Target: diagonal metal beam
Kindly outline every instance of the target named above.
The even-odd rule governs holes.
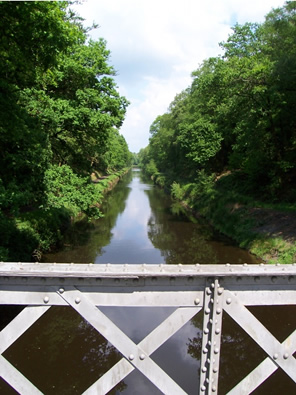
[[[28,394],[36,395],[43,394],[24,376],[9,362],[0,354],[0,376],[13,388],[20,394]]]
[[[227,395],[235,395],[248,394],[253,391],[258,387],[270,376],[278,369],[278,366],[274,363],[275,362],[268,357],[257,366],[254,370],[239,383],[230,391],[229,391]],[[296,350],[296,330],[281,344],[290,348],[290,352],[293,354]]]
[[[28,329],[52,306],[28,306],[20,312],[0,333],[0,355],[12,344]]]
[[[180,329],[184,325],[198,313],[203,307],[199,307],[197,308],[180,308],[176,310],[138,344],[149,356],[155,351]],[[105,394],[113,388],[130,373],[135,369],[124,357],[90,387],[84,392],[84,395],[92,395]]]
[[[113,345],[129,362],[143,374],[158,388],[164,393],[172,394],[185,394],[184,390],[163,371],[149,356],[142,348],[138,346],[125,334],[101,311],[86,297],[78,290],[65,291],[60,295],[71,306]]]
[[[2,354],[7,349],[28,329],[52,306],[28,306],[20,312],[0,333],[0,354]],[[41,394],[41,392],[7,360],[1,355],[0,356],[0,376],[14,389],[21,394],[27,393],[34,394]]]
[[[240,301],[233,293],[226,291],[225,294],[224,305],[224,309],[245,331],[267,354],[274,362],[277,366],[281,367],[286,374],[296,383],[296,362],[289,344],[284,342],[282,345],[264,326]]]

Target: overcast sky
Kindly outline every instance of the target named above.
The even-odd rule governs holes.
[[[118,85],[119,92],[127,98],[131,103],[128,108],[126,118],[120,131],[124,136],[132,152],[137,152],[148,145],[150,126],[157,116],[163,114],[173,100],[176,94],[187,88],[191,83],[191,72],[197,69],[203,60],[222,53],[218,43],[226,40],[231,32],[231,27],[237,23],[242,24],[246,22],[263,22],[266,14],[273,8],[284,6],[284,0],[124,0],[85,0],[79,5],[71,6],[85,19],[85,23],[88,27],[94,22],[98,24],[99,28],[89,33],[94,40],[102,36],[107,42],[107,47],[111,52],[110,62],[117,71],[116,81]]]

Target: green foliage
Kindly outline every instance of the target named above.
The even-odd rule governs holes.
[[[59,209],[52,208],[47,210],[35,210],[31,212],[24,213],[15,219],[9,218],[0,214],[0,229],[1,237],[0,260],[7,261],[26,261],[39,260],[41,256],[41,252],[49,250],[51,246],[56,245],[61,239],[63,231],[69,226],[70,220],[70,213],[63,208]]]
[[[68,165],[59,166],[53,165],[47,171],[45,175],[45,179],[47,187],[47,207],[60,208],[66,208],[75,216],[82,212],[92,217],[99,218],[101,214],[99,209],[96,205],[102,200],[102,194],[99,194],[94,184],[90,183],[89,178],[81,177],[74,173]]]
[[[282,264],[291,264],[295,263],[296,259],[296,247],[295,243],[291,245],[291,243],[287,243],[284,239],[279,237],[275,238],[271,238],[267,237],[258,241],[258,240],[253,241],[250,247],[253,253],[259,256],[263,257],[264,260],[271,264],[279,263]]]
[[[20,255],[29,259],[28,250],[47,250],[50,243],[59,240],[58,231],[55,238],[43,231],[47,221],[50,228],[52,210],[66,210],[74,216],[82,212],[92,217],[97,217],[101,215],[97,206],[102,194],[100,187],[89,182],[89,175],[94,171],[109,173],[118,171],[130,165],[132,158],[125,141],[118,131],[124,119],[128,101],[119,94],[114,80],[115,70],[109,63],[110,52],[104,39],[93,41],[88,39],[87,30],[82,27],[82,20],[68,8],[70,2],[1,2],[0,36],[0,91],[0,196],[1,224],[7,224],[7,239],[1,240],[0,253],[5,260],[13,256],[11,240],[15,239]],[[41,227],[31,219],[23,219],[24,213],[45,211]],[[57,226],[61,222],[56,218]]]
[[[145,169],[153,163],[159,172],[164,173],[172,182],[195,183],[197,175],[203,169],[206,174],[221,173],[227,169],[233,172],[239,171],[245,191],[264,200],[294,202],[296,195],[296,139],[295,116],[296,94],[295,78],[296,58],[296,11],[295,2],[287,2],[283,7],[271,11],[263,24],[246,23],[245,25],[235,25],[227,41],[221,44],[225,55],[205,60],[199,68],[192,73],[193,81],[190,87],[177,96],[171,104],[167,113],[157,117],[150,128],[151,136],[149,145],[141,157]]]
[[[182,201],[185,195],[185,191],[184,190],[180,185],[179,183],[174,182],[171,186],[171,194],[174,199]]]

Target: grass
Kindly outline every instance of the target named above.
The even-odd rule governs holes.
[[[296,262],[296,242],[290,239],[288,240],[275,234],[271,235],[267,232],[260,232],[257,230],[265,224],[266,218],[256,215],[259,210],[267,210],[292,214],[296,213],[296,204],[287,202],[279,202],[275,203],[264,200],[259,200],[257,196],[250,194],[238,177],[234,177],[230,174],[218,178],[218,180],[212,176],[207,176],[201,172],[200,176],[196,183],[184,184],[174,182],[171,187],[171,194],[174,199],[183,201],[191,210],[205,217],[219,231],[235,240],[240,247],[248,250],[263,260],[272,264],[277,263],[288,264]]]

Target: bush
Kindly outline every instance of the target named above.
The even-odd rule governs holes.
[[[172,182],[174,183],[171,186],[171,194],[174,199],[182,201],[185,195],[185,192],[183,188],[181,187],[179,183],[175,182]]]
[[[95,185],[91,183],[88,177],[81,177],[74,173],[68,165],[59,166],[53,165],[46,172],[45,177],[47,192],[47,202],[46,206],[50,208],[65,208],[71,211],[72,215],[76,216],[81,213],[84,213],[89,216],[95,218],[100,218],[102,215],[97,205],[102,200],[102,195],[95,186]]]

